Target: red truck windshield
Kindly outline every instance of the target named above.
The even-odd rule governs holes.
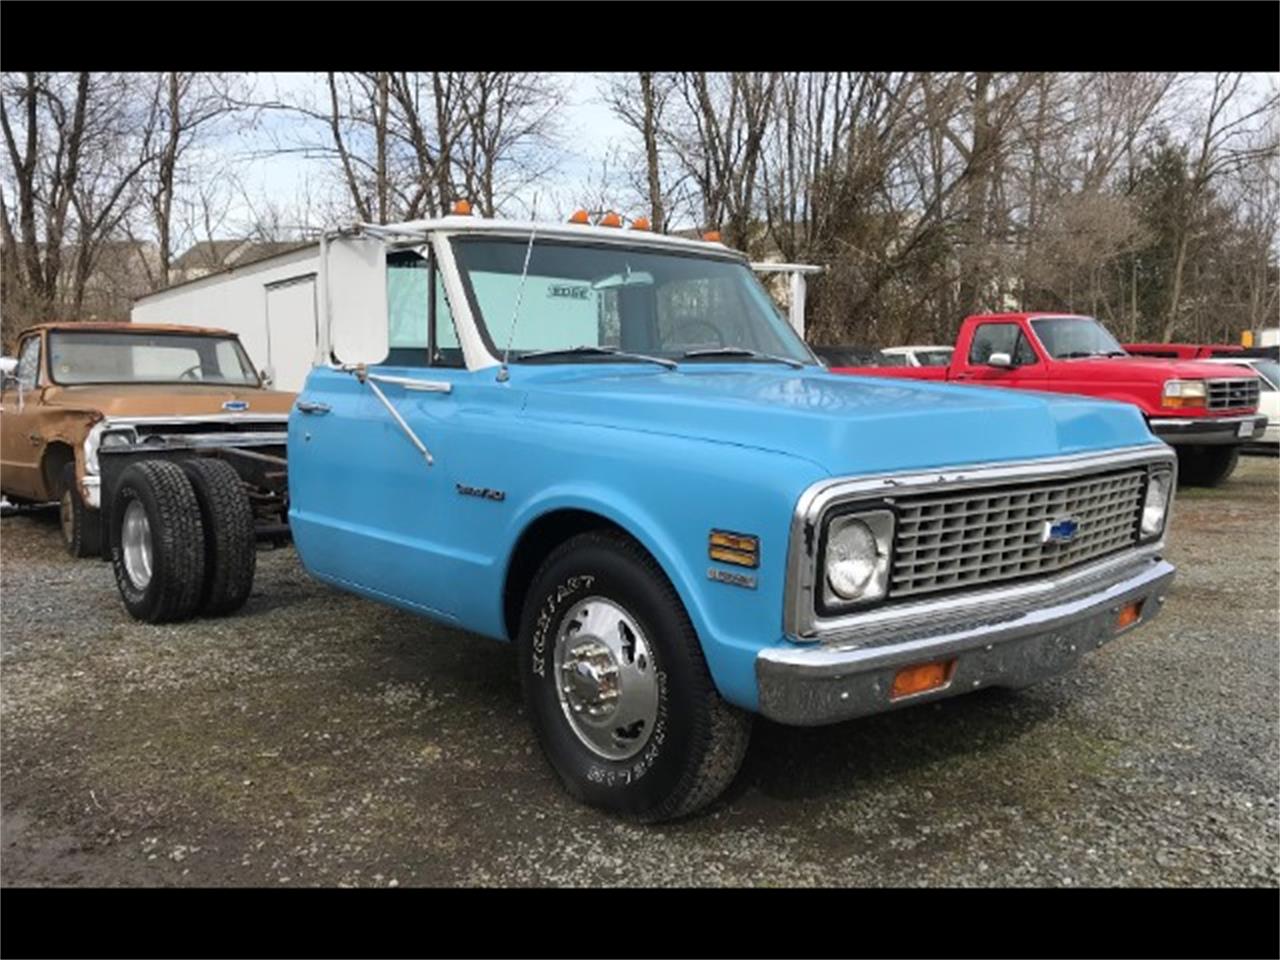
[[[1046,351],[1055,359],[1068,359],[1098,356],[1127,356],[1126,352],[1109,332],[1094,319],[1085,317],[1052,317],[1031,319],[1031,324],[1036,335]]]

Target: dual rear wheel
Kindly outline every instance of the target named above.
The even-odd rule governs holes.
[[[237,472],[222,460],[200,458],[182,461],[148,460],[130,465],[122,474],[112,501],[110,551],[115,577],[126,608],[134,618],[153,623],[180,621],[199,614],[218,617],[238,610],[249,597],[256,566],[256,545],[252,510]]]

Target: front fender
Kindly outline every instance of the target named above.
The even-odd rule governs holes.
[[[576,510],[598,515],[627,532],[653,556],[679,596],[697,633],[713,679],[722,697],[751,711],[758,708],[754,663],[758,651],[781,641],[787,553],[792,515],[800,492],[817,477],[815,466],[781,455],[725,445],[709,450],[704,442],[695,458],[687,451],[667,450],[665,457],[630,463],[630,470],[531,487],[528,497],[516,503],[500,539],[508,548],[497,571],[486,633],[502,635],[501,587],[511,566],[515,546],[533,523],[555,511]],[[708,537],[712,528],[756,535],[760,542],[760,565],[755,570],[729,566],[709,560]],[[710,579],[711,568],[755,578],[752,589]]]

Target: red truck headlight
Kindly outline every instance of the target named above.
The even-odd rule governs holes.
[[[1187,380],[1173,379],[1165,382],[1162,397],[1162,406],[1170,408],[1193,407],[1200,407],[1205,406],[1207,394],[1206,383],[1202,380]]]

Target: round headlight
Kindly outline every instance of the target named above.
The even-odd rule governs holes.
[[[842,598],[851,600],[861,596],[876,575],[879,554],[876,538],[868,525],[857,519],[843,525],[831,534],[826,553],[827,579],[833,591]]]

